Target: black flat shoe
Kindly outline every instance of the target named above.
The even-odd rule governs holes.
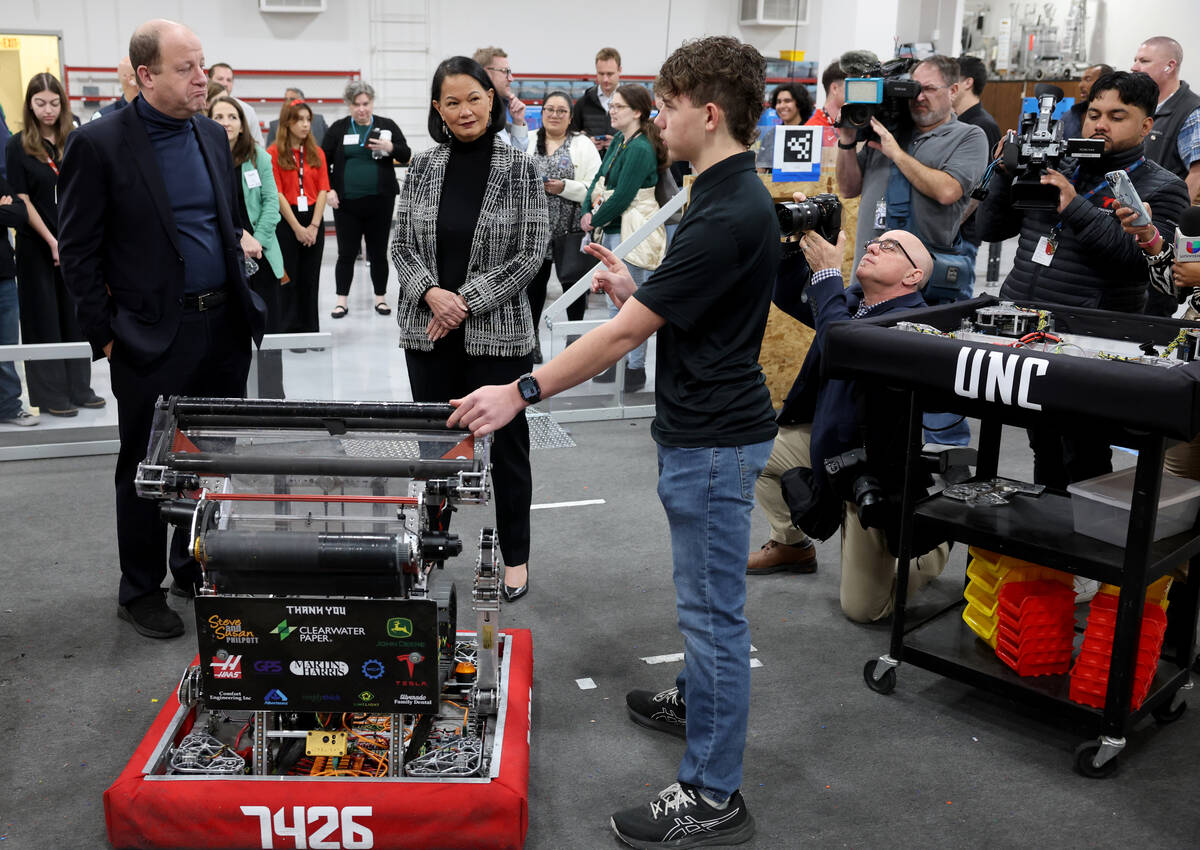
[[[391,308],[384,302],[377,302],[374,308],[376,313],[382,316],[386,316],[391,314]]]
[[[340,319],[345,317],[348,313],[348,308],[343,305],[336,305],[331,312],[331,317],[335,319]]]

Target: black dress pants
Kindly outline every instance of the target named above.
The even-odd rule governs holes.
[[[370,274],[375,296],[386,296],[389,272],[388,243],[396,195],[376,195],[347,200],[343,198],[333,214],[336,228],[338,255],[335,267],[336,294],[340,296],[348,295],[353,281],[355,262],[361,242],[366,238],[366,257],[370,265]]]
[[[124,354],[120,340],[115,341],[110,362],[111,381],[118,408],[120,447],[115,472],[117,535],[121,572],[119,602],[124,605],[141,596],[158,591],[166,573],[166,527],[159,515],[159,502],[138,498],[133,481],[138,464],[146,457],[155,404],[159,396],[243,397],[250,360],[250,336],[243,319],[234,316],[239,307],[228,303],[206,311],[185,311],[175,340],[165,353],[147,365],[131,362]],[[171,556],[172,573],[181,585],[199,580],[198,566],[186,553],[188,533],[180,529],[173,537]]]
[[[323,227],[319,228],[316,240],[312,246],[302,246],[289,224],[282,218],[277,226],[277,237],[283,258],[285,270],[290,280],[281,293],[283,305],[283,333],[319,332],[318,291],[325,236]],[[293,206],[293,212],[298,222],[305,227],[312,223],[314,212],[312,208],[305,212],[300,212]]]
[[[538,332],[540,320],[545,304],[548,281],[554,261],[548,257],[541,266],[526,288],[526,292],[530,305],[535,334]],[[566,312],[568,319],[574,321],[582,319],[586,311],[587,297],[586,293],[579,297],[567,307]]]
[[[252,290],[262,298],[267,310],[265,333],[274,334],[283,332],[281,325],[281,284],[266,258],[262,257],[256,261],[259,267],[257,272],[248,279]],[[278,350],[260,350],[257,355],[257,366],[258,398],[284,398],[283,379],[282,352]]]
[[[407,368],[414,402],[445,402],[452,398],[460,398],[481,386],[511,382],[532,368],[532,354],[511,357],[473,356],[466,354],[463,345],[463,332],[461,328],[435,343],[433,352],[405,350]],[[514,566],[528,562],[530,545],[530,508],[532,497],[532,483],[529,455],[529,434],[526,416],[522,414],[494,433],[491,456],[496,526],[504,564]]]
[[[74,302],[67,292],[59,268],[54,265],[49,246],[39,237],[18,235],[17,246],[19,311],[22,341],[27,344],[74,342],[84,340],[77,321]],[[28,393],[31,406],[50,409],[63,410],[81,405],[94,395],[90,386],[91,364],[85,357],[65,360],[29,360],[25,365]]]

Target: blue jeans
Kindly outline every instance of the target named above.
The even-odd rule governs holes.
[[[750,691],[750,629],[744,612],[746,556],[750,546],[751,515],[755,502],[755,484],[770,455],[774,440],[734,447],[678,448],[658,446],[659,481],[658,493],[667,515],[671,538],[678,625],[684,639],[685,663],[676,683],[687,707],[687,744],[677,779],[698,788],[717,803],[730,797],[741,785]]]
[[[19,312],[17,286],[14,278],[2,278],[0,282],[0,345],[10,345],[17,344],[19,340]],[[0,419],[10,419],[15,417],[23,410],[20,399],[21,391],[21,384],[13,361],[0,362]]]
[[[627,357],[627,368],[645,369],[647,343],[643,343],[629,353]],[[649,277],[650,271],[627,262],[625,263],[635,283],[639,287],[643,285]],[[603,246],[611,250],[615,250],[621,242],[620,233],[605,233],[602,242]],[[617,315],[618,308],[609,300],[609,319]]]

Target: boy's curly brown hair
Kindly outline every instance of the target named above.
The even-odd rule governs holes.
[[[739,143],[750,146],[757,136],[757,123],[764,107],[766,61],[755,47],[728,36],[713,36],[686,41],[668,57],[660,69],[655,82],[655,89],[658,94],[670,97],[685,96],[697,107],[710,102],[717,104],[724,114],[730,134]]]

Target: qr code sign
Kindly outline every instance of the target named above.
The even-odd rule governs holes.
[[[784,147],[784,162],[793,163],[808,163],[812,161],[812,135],[808,132],[790,132],[786,135]]]

